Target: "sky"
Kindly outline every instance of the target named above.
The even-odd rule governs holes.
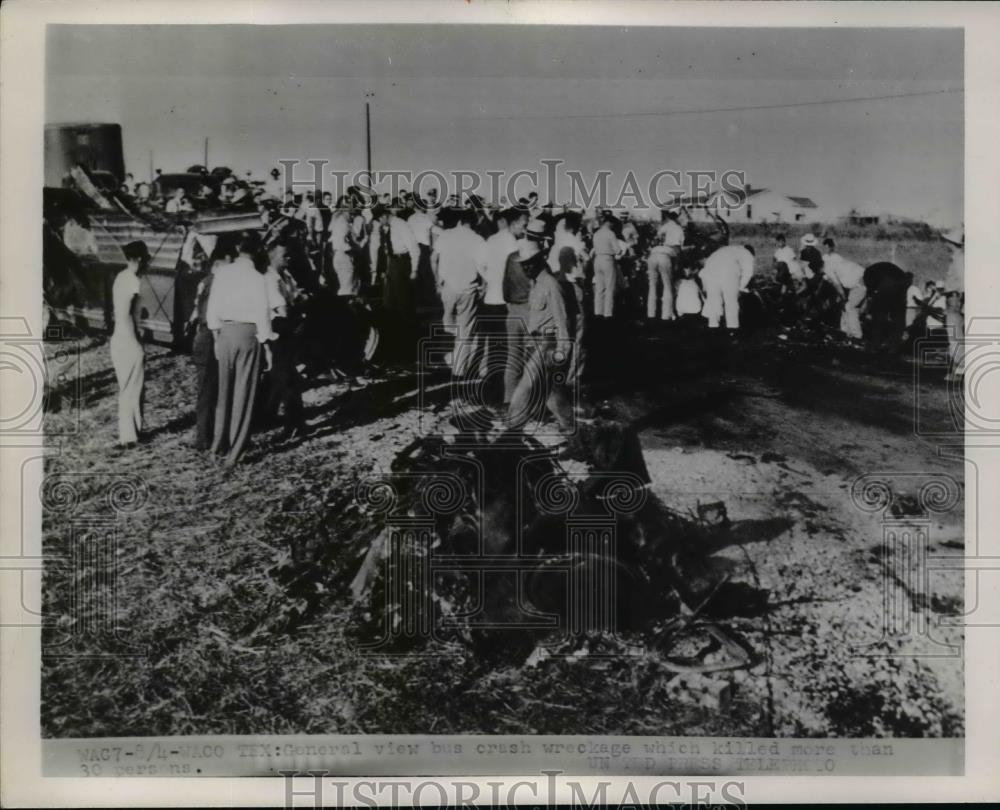
[[[150,149],[155,166],[169,173],[203,161],[204,137],[210,138],[209,163],[263,176],[279,159],[326,160],[332,168],[352,172],[365,166],[364,104],[371,91],[373,167],[377,170],[541,171],[540,160],[558,160],[587,179],[608,170],[613,192],[631,171],[644,184],[656,171],[743,171],[749,184],[809,198],[834,213],[858,206],[903,215],[961,220],[963,188],[963,46],[961,29],[790,29],[359,25],[220,26],[49,26],[47,41],[46,122],[118,122],[123,128],[126,168],[142,180],[148,176]],[[833,104],[817,102],[895,95],[901,98]]]

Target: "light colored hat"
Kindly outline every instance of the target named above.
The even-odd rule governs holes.
[[[818,239],[815,234],[811,233],[806,233],[801,239],[799,244],[803,247],[812,246],[814,247],[818,245]]]
[[[536,256],[541,252],[541,248],[537,241],[526,238],[518,241],[518,251],[520,260],[525,261]]]
[[[533,239],[537,240],[542,239],[546,236],[546,226],[545,222],[538,218],[533,218],[528,223],[525,234],[528,239]]]

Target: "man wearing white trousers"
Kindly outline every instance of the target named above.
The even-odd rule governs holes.
[[[614,313],[614,302],[617,289],[617,260],[622,253],[617,236],[612,227],[610,214],[605,214],[601,227],[593,234],[594,300],[594,313],[596,317],[611,318]]]
[[[825,252],[823,259],[824,272],[844,298],[844,308],[841,321],[841,329],[847,336],[860,340],[862,335],[860,311],[867,294],[867,289],[863,282],[864,267],[845,258],[836,252],[834,240],[828,238],[823,241]]]
[[[754,250],[749,246],[738,246],[728,245],[717,249],[709,256],[700,272],[700,276],[705,293],[705,301],[702,314],[706,317],[710,328],[718,328],[724,315],[726,328],[735,329],[739,328],[739,294],[746,291],[748,284],[754,273]]]
[[[139,277],[151,260],[146,244],[141,241],[133,241],[124,246],[123,251],[127,265],[114,279],[112,292],[115,323],[110,342],[111,358],[119,388],[118,410],[119,446],[127,447],[137,443],[142,426],[142,408],[144,380],[144,351],[139,339],[136,324],[136,305],[140,291]]]
[[[684,231],[677,221],[677,214],[666,210],[663,214],[663,221],[657,232],[657,243],[652,247],[647,262],[648,291],[647,296],[647,319],[655,319],[657,310],[657,284],[662,287],[660,314],[661,320],[674,320],[676,316],[674,301],[674,265],[684,241]]]

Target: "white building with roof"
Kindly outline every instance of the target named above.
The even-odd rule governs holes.
[[[742,191],[718,191],[692,198],[687,196],[678,201],[678,207],[685,206],[695,219],[708,218],[708,211],[713,211],[727,222],[805,224],[827,221],[827,213],[809,197],[788,195],[769,189],[746,186]]]

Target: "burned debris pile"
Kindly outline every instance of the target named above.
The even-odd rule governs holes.
[[[485,661],[501,657],[507,664],[553,654],[566,656],[656,649],[671,670],[703,672],[751,666],[757,660],[746,644],[718,622],[731,615],[759,615],[765,608],[766,594],[731,582],[713,569],[710,557],[728,528],[723,504],[704,505],[696,514],[683,515],[666,507],[652,494],[637,434],[632,428],[611,418],[581,426],[568,447],[556,452],[522,433],[508,432],[486,439],[480,434],[432,435],[416,440],[397,456],[389,473],[360,481],[354,491],[330,503],[323,518],[324,534],[293,551],[299,563],[289,568],[288,587],[308,595],[318,610],[323,595],[350,592],[355,620],[352,633],[357,648],[375,654],[416,654],[429,645],[460,645]],[[307,580],[326,576],[327,582],[318,589]]]

